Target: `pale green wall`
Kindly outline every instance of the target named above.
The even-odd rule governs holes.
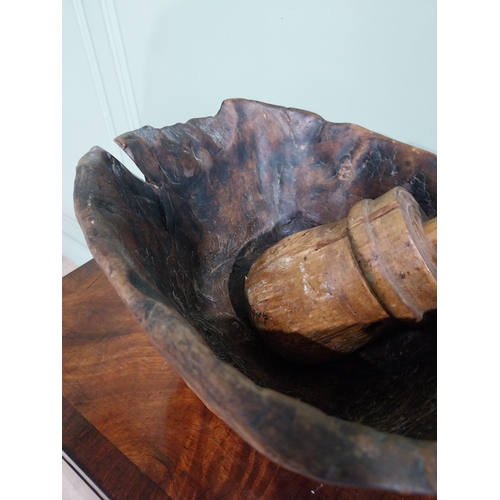
[[[74,217],[72,205],[72,186],[76,162],[95,143],[113,153],[131,169],[138,172],[112,142],[114,136],[144,125],[163,126],[217,113],[224,98],[241,97],[314,111],[330,121],[355,123],[404,142],[436,152],[436,0],[136,0],[73,0],[64,3],[63,30],[63,253],[80,264],[90,257]]]

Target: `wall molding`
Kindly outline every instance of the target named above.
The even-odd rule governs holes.
[[[110,46],[124,108],[127,119],[129,130],[135,130],[141,126],[136,100],[129,69],[119,22],[114,0],[100,0],[101,8]]]
[[[85,0],[71,0],[74,13],[90,74],[97,98],[96,115],[100,112],[104,125],[104,143],[108,143],[106,149],[135,175],[141,178],[141,173],[126,154],[114,141],[118,134],[117,131],[140,129],[141,124],[121,30],[117,9],[114,0],[100,0],[96,3]],[[80,265],[92,258],[80,228],[73,213],[62,213],[63,229],[62,233],[63,255]]]
[[[73,5],[85,51],[96,91],[101,111],[110,143],[114,145],[114,140],[117,135],[112,113],[107,96],[103,79],[99,65],[97,56],[89,27],[82,0],[72,0]]]

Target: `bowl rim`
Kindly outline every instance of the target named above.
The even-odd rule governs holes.
[[[103,211],[91,201],[101,188],[102,180],[119,176],[124,185],[133,185],[153,195],[157,193],[157,187],[134,176],[117,160],[97,145],[84,155],[77,166],[74,198],[76,215],[94,259],[153,344],[209,409],[225,422],[248,443],[271,460],[288,469],[308,477],[329,483],[354,487],[380,488],[399,492],[436,493],[436,465],[437,445],[435,441],[421,440],[383,432],[362,424],[327,415],[315,407],[272,389],[260,387],[231,365],[219,359],[195,328],[172,307],[161,300],[148,283],[134,269],[132,257],[125,246],[112,238],[116,230]],[[286,432],[307,438],[297,458],[297,442],[275,432],[272,422],[278,411],[289,412],[292,417]],[[332,447],[325,457],[326,441]],[[130,276],[136,273],[136,281],[132,284]],[[245,401],[253,401],[253,411]],[[309,454],[304,464],[305,450]]]

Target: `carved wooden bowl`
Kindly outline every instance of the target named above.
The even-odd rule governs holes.
[[[436,156],[354,125],[330,123],[309,112],[238,99],[225,101],[217,115],[159,129],[144,127],[115,139],[143,172],[147,182],[138,179],[103,149],[95,147],[79,161],[74,192],[76,214],[92,254],[157,349],[174,366],[201,400],[251,445],[272,460],[289,469],[324,482],[407,492],[435,493],[436,487],[436,326],[435,314],[416,326],[397,324],[379,340],[348,356],[322,365],[303,366],[284,360],[270,350],[248,321],[243,292],[245,275],[258,255],[276,241],[296,231],[345,218],[352,205],[363,198],[375,198],[397,185],[407,187],[429,217],[436,215]]]

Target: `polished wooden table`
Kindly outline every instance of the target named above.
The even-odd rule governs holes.
[[[63,373],[62,434],[63,456],[96,490],[102,498],[131,500],[168,499],[178,500],[201,499],[237,499],[274,500],[279,499],[396,500],[432,499],[436,497],[413,495],[332,486],[300,476],[274,464],[247,444],[221,420],[210,412],[157,351],[153,348],[96,263],[92,260],[63,278]]]

